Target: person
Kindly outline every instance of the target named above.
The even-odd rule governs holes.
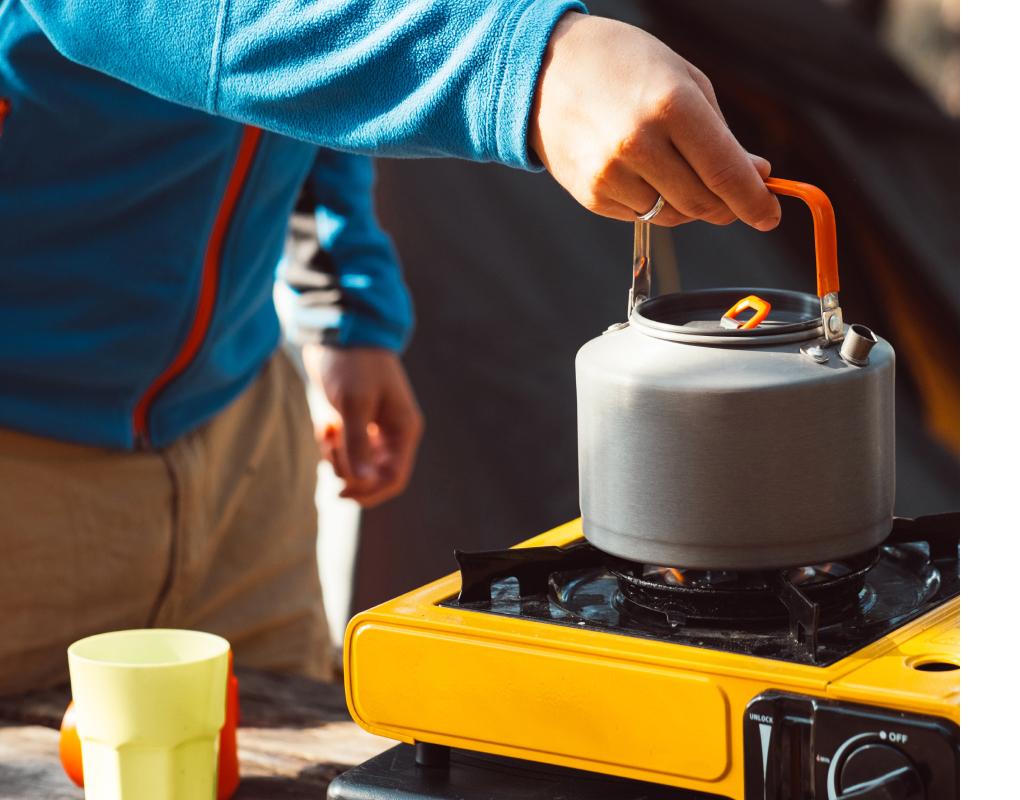
[[[553,182],[513,170],[464,161],[387,159],[379,163],[375,193],[380,222],[394,241],[417,310],[413,340],[402,359],[430,429],[417,454],[415,471],[402,496],[361,514],[351,595],[351,616],[456,571],[455,550],[501,550],[580,516],[574,360],[580,347],[624,316],[634,239],[630,226],[586,213]],[[839,245],[840,298],[849,319],[880,333],[897,351],[895,515],[908,518],[960,508],[958,455],[932,434],[952,422],[959,431],[959,128],[894,61],[882,42],[842,6],[807,0],[714,0],[710,3],[679,3],[674,0],[586,0],[589,10],[650,31],[713,75],[720,104],[738,140],[754,152],[768,151],[774,174],[823,186],[836,211]],[[816,283],[811,214],[800,201],[788,198],[783,225],[765,236],[745,226],[688,225],[651,229],[653,294],[732,286],[805,291]],[[913,330],[910,309],[920,305],[941,324],[923,340],[900,333]],[[895,299],[900,290],[914,294],[914,302]],[[500,334],[473,337],[475,327]],[[443,301],[456,291],[456,307]]]
[[[628,221],[659,207],[655,224],[743,221],[763,231],[779,224],[779,205],[763,183],[769,164],[745,152],[729,131],[703,73],[636,27],[587,15],[577,0],[374,0],[362,3],[263,1],[111,4],[95,0],[9,0],[0,12],[0,396],[0,694],[53,684],[66,678],[66,646],[76,638],[105,630],[146,626],[198,628],[230,639],[238,663],[328,677],[329,647],[314,561],[314,480],[318,455],[301,384],[277,349],[280,328],[270,299],[274,268],[297,191],[325,151],[412,157],[451,156],[549,172],[584,208]],[[321,380],[344,425],[333,441],[335,465],[349,480],[347,493],[367,504],[400,491],[412,465],[422,423],[388,329],[370,304],[352,311],[360,334],[331,341],[319,353]],[[343,175],[320,184],[337,201],[337,219],[322,226],[326,239],[344,216]]]

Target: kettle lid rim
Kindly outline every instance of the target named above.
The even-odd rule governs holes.
[[[787,290],[739,287],[707,289],[661,295],[642,302],[632,310],[630,321],[635,329],[646,335],[671,341],[734,346],[761,345],[812,339],[824,335],[817,298],[807,293]],[[749,329],[692,327],[691,323],[716,321],[741,297],[754,294],[764,297],[772,306],[771,317],[758,327]]]

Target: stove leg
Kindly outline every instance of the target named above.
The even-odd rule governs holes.
[[[415,742],[415,758],[418,765],[423,767],[444,768],[449,768],[450,760],[450,747],[446,746],[422,742]]]

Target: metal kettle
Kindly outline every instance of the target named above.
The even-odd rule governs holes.
[[[773,192],[802,198],[813,212],[817,266],[817,298],[805,293],[763,289],[716,289],[651,297],[647,223],[638,223],[628,322],[617,324],[581,348],[576,358],[581,514],[585,538],[604,552],[643,563],[700,570],[757,570],[821,564],[863,552],[880,544],[891,531],[895,486],[894,393],[895,354],[891,345],[860,325],[845,326],[838,300],[835,222],[831,204],[821,189],[802,183],[769,178],[766,183]],[[751,307],[755,316],[743,323],[737,315]]]

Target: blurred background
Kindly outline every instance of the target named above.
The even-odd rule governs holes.
[[[349,616],[456,570],[452,551],[506,548],[579,516],[573,358],[582,344],[625,317],[634,226],[594,216],[578,205],[548,176],[453,160],[379,160],[376,199],[379,217],[396,244],[416,306],[417,329],[404,361],[428,423],[414,474],[406,494],[366,513],[336,496],[341,486],[326,463],[319,465],[320,569],[333,638],[339,645]],[[587,0],[589,11],[645,28],[708,74],[738,141],[773,164],[773,176],[815,183],[831,197],[837,216],[842,306],[848,321],[865,324],[892,342],[897,352],[897,515],[911,517],[959,508],[959,0]],[[673,229],[653,228],[652,257],[657,293],[737,285],[814,291],[814,256],[810,213],[799,201],[783,199],[784,222],[773,232],[761,233],[739,223],[720,228],[698,222]],[[325,414],[326,399],[309,390],[313,416]]]

